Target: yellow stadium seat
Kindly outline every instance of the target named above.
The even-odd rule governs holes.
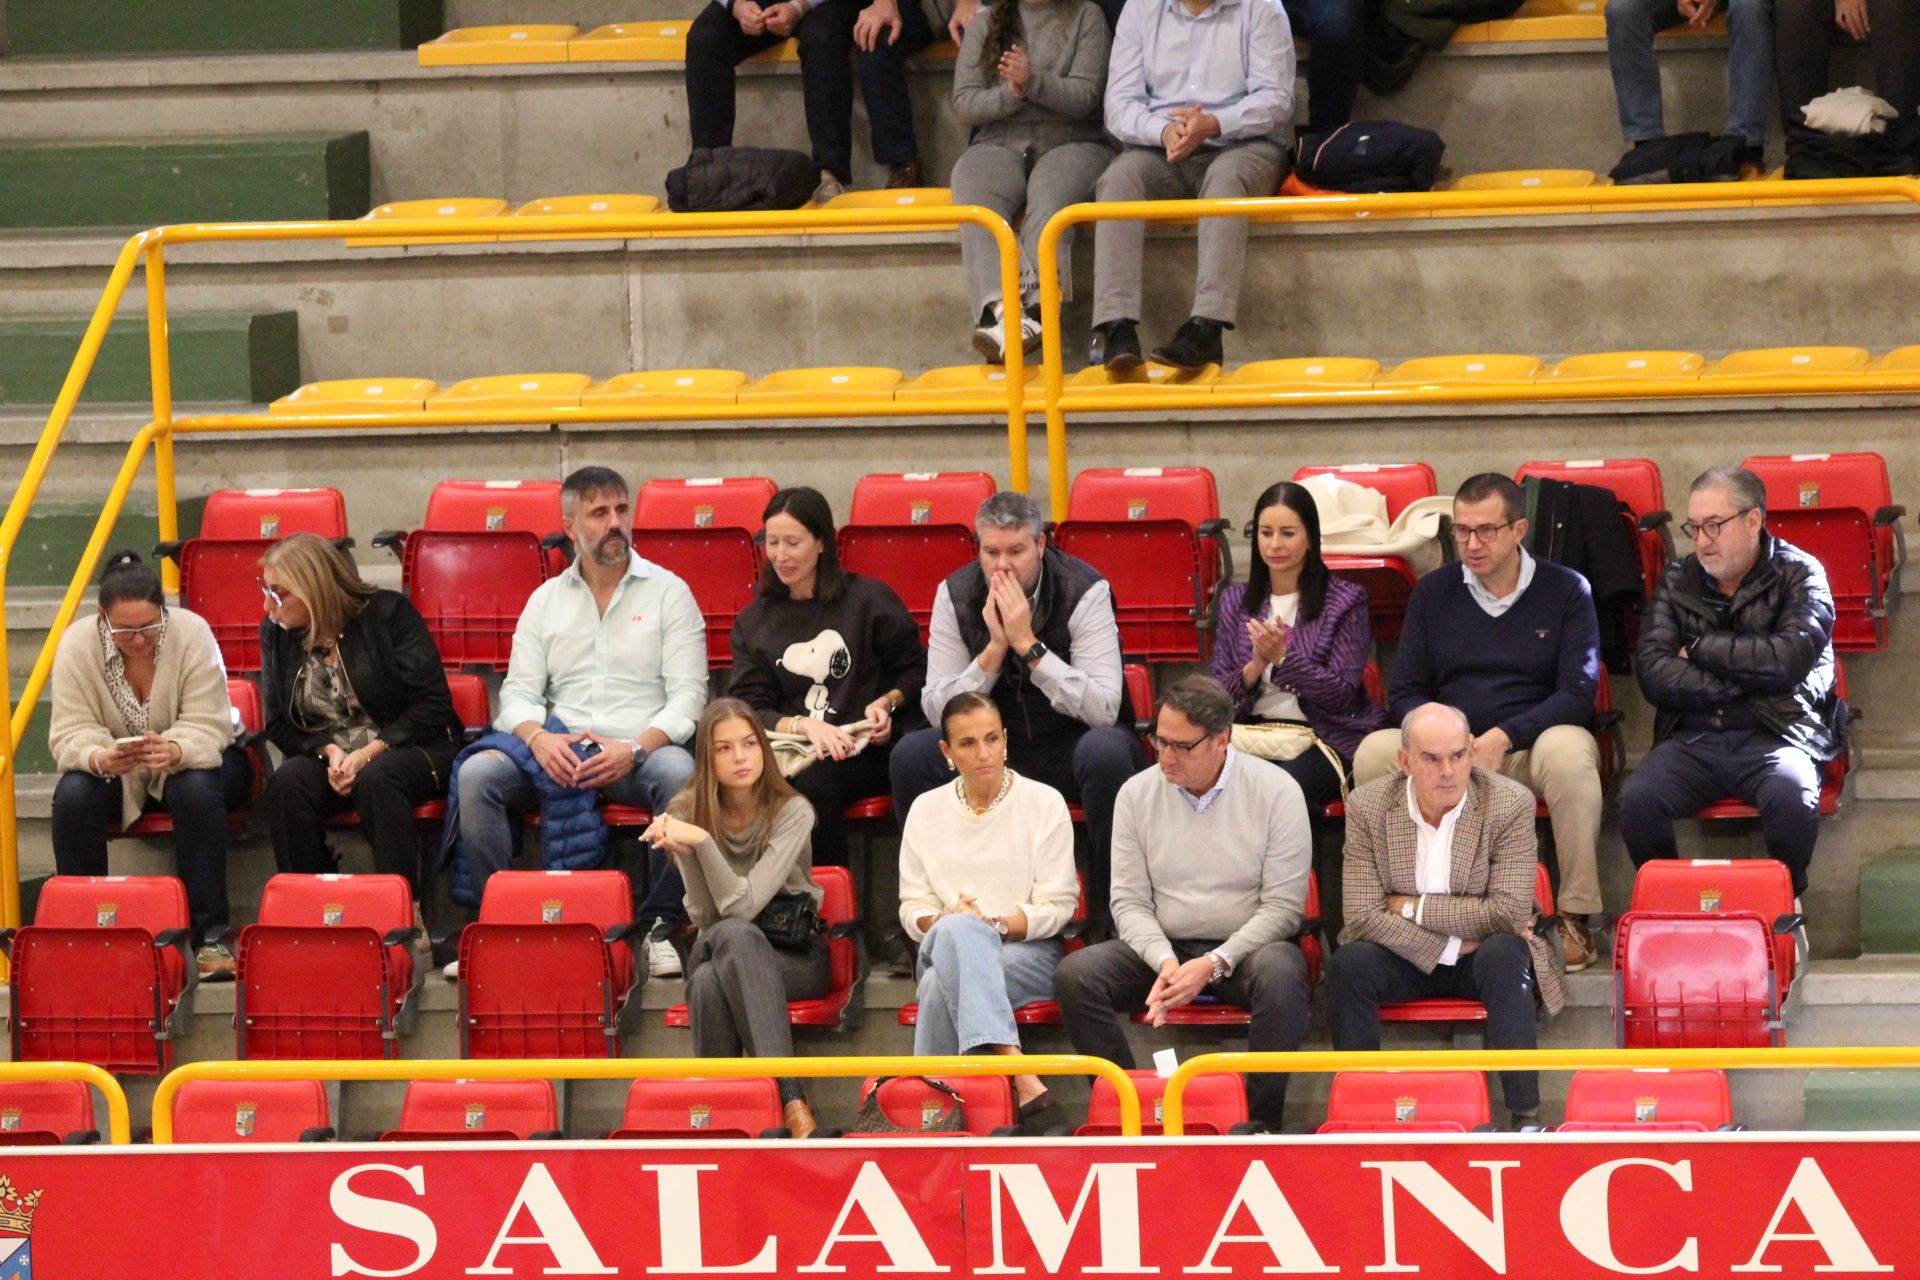
[[[972,364],[933,369],[901,383],[894,391],[895,401],[922,401],[936,398],[977,403],[982,410],[993,411],[1005,408],[1007,400],[1007,372],[1003,365]],[[1028,404],[1032,405],[1038,383],[1039,366],[1030,357],[1023,365],[1023,380]]]
[[[1418,358],[1406,361],[1376,379],[1375,386],[1450,385],[1478,385],[1532,382],[1542,366],[1536,357],[1520,355],[1476,354]]]
[[[741,371],[725,369],[676,369],[628,373],[591,386],[581,394],[580,403],[584,406],[605,406],[630,402],[733,403],[738,390],[746,384],[748,377]]]
[[[455,29],[418,46],[418,63],[422,66],[446,66],[563,63],[569,61],[569,42],[580,33],[578,27],[571,24],[539,24],[535,23],[468,27]]]
[[[1508,18],[1484,23],[1487,42],[1540,41],[1605,38],[1604,0],[1528,0]]]
[[[948,40],[937,40],[913,56],[918,59],[934,62],[953,62],[958,56],[958,46]]]
[[[496,198],[455,198],[398,201],[380,205],[358,220],[364,223],[377,223],[401,219],[444,219],[500,216],[508,210],[507,201]],[[347,241],[350,247],[372,247],[417,244],[491,243],[499,238],[493,234],[476,234],[429,239],[391,235],[353,236]]]
[[[1185,371],[1150,361],[1124,375],[1116,375],[1101,366],[1092,366],[1080,371],[1067,380],[1065,390],[1067,395],[1083,400],[1120,407],[1136,401],[1150,401],[1161,395],[1185,392],[1209,392],[1219,379],[1221,371],[1218,366],[1210,365],[1196,372]]]
[[[1796,347],[1757,349],[1733,352],[1708,366],[1700,375],[1704,379],[1774,378],[1855,373],[1866,369],[1872,356],[1864,347]]]
[[[1873,372],[1896,374],[1911,374],[1920,373],[1920,345],[1908,345],[1893,350],[1874,361],[1870,367]]]
[[[380,411],[419,411],[428,397],[438,390],[437,383],[425,378],[400,377],[322,381],[307,384],[272,402],[268,409],[271,414],[335,414]]]
[[[1249,363],[1220,378],[1215,384],[1216,392],[1286,394],[1363,390],[1372,386],[1380,371],[1380,362],[1371,359],[1342,357],[1321,357],[1265,360]]]
[[[754,63],[776,63],[787,62],[796,63],[800,60],[797,40],[789,38],[750,57],[747,61]]]
[[[614,23],[601,26],[571,40],[568,45],[568,61],[576,63],[608,61],[641,61],[684,62],[687,36],[692,19],[668,21]]]
[[[890,209],[908,207],[939,207],[952,205],[952,194],[949,188],[925,187],[847,191],[818,208],[835,211]],[[866,226],[826,227],[808,227],[807,232],[817,234],[848,233],[865,233],[884,228],[886,224],[878,223]],[[930,224],[914,227],[913,231],[949,231],[957,228],[958,222]]]
[[[821,401],[858,401],[891,400],[895,389],[903,378],[899,369],[872,367],[821,367],[784,370],[768,374],[739,391],[737,398],[741,403],[778,400]]]
[[[445,409],[480,410],[525,410],[536,412],[559,406],[578,407],[582,394],[593,381],[588,375],[573,373],[534,373],[528,374],[486,376],[464,380],[429,397],[425,407],[430,411]]]
[[[1596,184],[1597,178],[1593,171],[1581,169],[1526,169],[1467,174],[1455,180],[1449,189],[1460,191],[1493,191],[1588,187]]]
[[[1701,354],[1681,351],[1621,351],[1578,355],[1566,358],[1540,373],[1538,381],[1564,383],[1615,380],[1696,380],[1707,362]]]
[[[628,194],[591,194],[535,199],[511,211],[513,216],[644,215],[665,211],[663,203],[657,196]],[[647,238],[647,233],[602,232],[568,237],[579,239],[634,239]],[[503,234],[498,238],[503,241],[549,240],[559,238],[553,235],[517,234]]]

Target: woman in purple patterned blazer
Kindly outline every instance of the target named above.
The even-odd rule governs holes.
[[[1242,723],[1304,722],[1342,763],[1338,772],[1326,750],[1308,749],[1291,760],[1275,761],[1300,784],[1311,813],[1340,798],[1355,747],[1368,732],[1386,726],[1386,712],[1365,693],[1363,675],[1371,643],[1366,591],[1354,583],[1331,575],[1322,557],[1318,511],[1309,491],[1290,481],[1269,486],[1256,501],[1251,534],[1255,552],[1246,586],[1228,586],[1221,599],[1210,674],[1236,695],[1236,719]]]

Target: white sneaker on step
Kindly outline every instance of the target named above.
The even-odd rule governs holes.
[[[646,945],[646,953],[649,975],[653,977],[680,977],[683,972],[681,960],[671,941],[666,936],[653,936]]]

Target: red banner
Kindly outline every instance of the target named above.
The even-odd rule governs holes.
[[[1424,1275],[1455,1280],[1509,1275],[1570,1280],[1628,1275],[1920,1276],[1920,1217],[1909,1203],[1916,1142],[1883,1135],[1795,1141],[1771,1133],[1629,1140],[1606,1136],[1122,1140],[1049,1143],[986,1141],[340,1145],[264,1148],[0,1149],[0,1277],[259,1276],[710,1276]]]

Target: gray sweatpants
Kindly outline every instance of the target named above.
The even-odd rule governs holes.
[[[1161,147],[1128,147],[1112,160],[1096,184],[1095,198],[1104,201],[1261,197],[1274,195],[1283,172],[1284,154],[1272,141],[1257,140],[1218,148],[1204,148],[1176,166],[1169,164]],[[1145,223],[1134,221],[1107,221],[1096,224],[1093,322],[1097,325],[1118,319],[1140,320]],[[1245,261],[1247,221],[1235,218],[1206,218],[1198,226],[1198,262],[1191,314],[1230,323],[1235,320]]]
[[[969,146],[956,163],[951,175],[952,200],[957,205],[978,205],[999,212],[1011,225],[1024,209],[1024,221],[1020,226],[1020,281],[1025,304],[1037,302],[1037,251],[1042,228],[1061,208],[1090,199],[1097,179],[1113,157],[1113,149],[1103,142],[1068,142],[1049,148],[1033,162],[1030,173],[1024,152],[997,143],[979,142]],[[983,228],[967,225],[961,228],[961,246],[971,305],[970,316],[975,322],[988,304],[1001,301],[1000,259],[992,237]],[[1067,232],[1060,241],[1059,278],[1063,297],[1072,297],[1070,257],[1072,231]]]

